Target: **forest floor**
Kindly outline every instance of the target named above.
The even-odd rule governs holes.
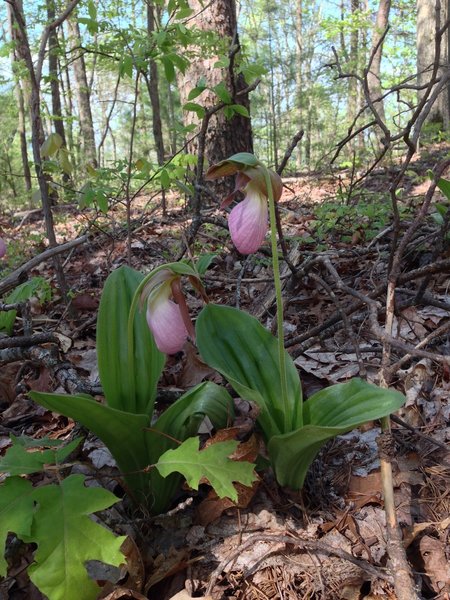
[[[376,439],[381,431],[375,423],[328,442],[313,464],[301,494],[280,488],[269,470],[254,488],[241,494],[239,507],[213,497],[205,484],[198,493],[185,489],[171,511],[157,517],[139,515],[134,519],[120,503],[104,516],[117,533],[130,535],[126,568],[93,574],[103,585],[101,597],[110,599],[149,598],[164,599],[198,597],[253,599],[395,599],[391,576],[387,567],[386,532]],[[349,172],[286,178],[280,209],[289,256],[298,271],[295,278],[287,266],[283,267],[286,344],[300,372],[305,398],[327,386],[358,375],[376,383],[381,369],[382,345],[369,326],[367,308],[345,290],[375,295],[383,308],[392,231],[388,187],[398,168],[394,165],[376,172],[348,198]],[[402,264],[403,286],[398,292],[394,329],[399,345],[392,350],[393,386],[408,397],[399,415],[404,425],[393,424],[397,458],[394,476],[397,513],[409,559],[423,598],[450,598],[450,455],[445,447],[450,438],[450,363],[441,357],[450,355],[448,240],[445,236],[438,256],[436,249],[442,222],[433,206],[409,243]],[[52,296],[43,303],[31,298],[32,333],[53,333],[58,337],[60,363],[74,368],[80,377],[95,388],[98,384],[95,338],[96,316],[102,287],[109,272],[127,261],[125,211],[119,206],[90,226],[90,240],[62,256],[72,298],[70,311],[58,293],[51,263],[45,260],[26,274],[43,277],[52,285]],[[211,300],[245,309],[271,328],[274,312],[269,247],[245,259],[234,250],[226,230],[209,223],[202,226],[190,251],[194,256],[207,252],[216,254],[203,280]],[[10,434],[67,439],[73,435],[75,424],[32,403],[27,391],[63,391],[57,368],[30,360],[28,348],[20,359],[3,364],[0,374],[0,449],[3,453],[11,445]],[[171,197],[166,218],[157,202],[141,195],[133,205],[132,267],[146,272],[176,257],[191,223],[183,205]],[[12,269],[42,251],[42,213],[3,216],[2,225],[9,250],[4,268]],[[159,408],[187,388],[217,375],[199,360],[194,346],[188,342],[184,351],[168,359],[159,390]],[[26,567],[32,560],[32,549],[15,548],[9,537],[9,576],[0,583],[0,598],[37,600],[43,597],[28,579]],[[436,164],[436,154],[424,154],[407,172],[400,200],[403,223],[411,224],[430,183],[425,172]],[[117,492],[115,464],[108,452],[95,437],[89,436],[77,458],[77,469]],[[56,210],[58,242],[63,243],[85,232],[94,215],[71,206]],[[237,398],[234,432],[242,441],[250,438],[255,418],[252,405]],[[423,349],[440,357],[409,355],[405,348],[415,347],[429,335],[430,341]],[[339,289],[326,268],[330,261],[347,287]],[[411,302],[425,276],[428,284],[419,301]],[[194,314],[202,305],[192,294],[188,302]],[[217,206],[205,210],[210,217],[224,217]],[[21,318],[16,320],[13,336],[23,334]],[[353,562],[337,551],[344,551],[355,557]],[[298,540],[312,542],[306,550]],[[444,202],[438,192],[435,201]]]

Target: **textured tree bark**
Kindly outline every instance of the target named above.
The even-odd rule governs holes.
[[[56,28],[49,34],[49,45],[48,64],[50,80],[52,103],[52,115],[55,132],[62,138],[63,146],[66,147],[66,138],[62,112],[61,99],[59,86],[58,69],[58,56],[59,46]],[[47,0],[47,14],[50,22],[55,19],[55,5],[54,0]]]
[[[438,60],[439,68],[437,73],[438,77],[445,70],[449,69],[449,45],[448,41],[449,35],[447,30],[443,37],[438,56],[436,54],[436,19],[439,15],[439,27],[443,26],[449,16],[449,0],[417,0],[417,69],[418,75],[417,80],[418,86],[424,86],[428,84],[432,76],[434,63]],[[439,96],[431,109],[426,121],[428,123],[436,123],[446,131],[449,127],[450,116],[449,99],[449,86]],[[420,102],[426,90],[418,90],[418,98]]]
[[[41,196],[46,232],[50,247],[57,245],[54,227],[49,183],[51,182],[49,175],[42,170],[41,147],[44,140],[44,134],[41,117],[41,106],[40,89],[42,69],[48,37],[52,29],[64,20],[79,0],[73,0],[62,14],[56,19],[44,30],[35,68],[28,38],[25,20],[20,0],[11,0],[11,6],[17,26],[17,47],[18,55],[24,60],[29,73],[30,91],[30,106],[31,138],[35,170]],[[67,286],[63,269],[59,257],[55,255],[54,266],[59,286],[63,295],[67,300]]]
[[[359,36],[359,32],[357,28],[353,26],[350,36],[350,49],[349,56],[350,66],[349,71],[354,73],[358,72],[359,55],[358,50]],[[357,79],[351,76],[348,80],[348,117],[351,122],[354,118],[357,110]],[[350,0],[351,12],[353,15],[359,8],[359,0]]]
[[[303,33],[303,0],[297,0],[296,7],[296,32],[295,34],[297,54],[296,59],[296,98],[295,102],[297,113],[297,128],[299,131],[304,128],[303,117]],[[296,163],[297,171],[301,171],[302,155],[302,145],[301,140],[297,147],[296,154]]]
[[[31,177],[31,173],[28,160],[28,152],[26,134],[25,105],[24,98],[24,93],[21,80],[17,79],[15,91],[18,107],[18,130],[20,142],[22,166],[25,183],[25,188],[28,193],[32,188]],[[15,42],[19,42],[17,30],[14,23],[15,19],[11,5],[7,3],[9,31],[11,40]],[[14,73],[15,68],[15,63],[20,57],[17,52],[17,48],[11,52],[11,65]],[[22,4],[18,1],[18,7],[22,12]]]
[[[157,65],[155,60],[149,59],[149,73],[146,79],[152,110],[152,121],[153,135],[155,143],[158,165],[160,166],[164,164],[165,156],[165,152],[161,118],[161,113],[159,93],[159,82]],[[147,6],[147,30],[150,37],[155,30],[155,19],[154,6],[149,0]],[[166,212],[165,192],[163,188],[162,193],[162,200],[163,216]]]
[[[221,109],[211,117],[206,135],[205,156],[210,165],[238,152],[253,152],[253,147],[251,122],[249,118],[237,115],[228,120]],[[184,75],[180,74],[178,81],[181,104],[185,104],[190,90],[194,88],[201,77],[205,78],[207,85],[211,88],[223,81],[231,95],[235,104],[241,104],[249,110],[249,99],[247,94],[237,96],[238,92],[246,88],[246,83],[241,75],[235,77],[231,69],[222,69],[214,68],[217,57],[206,58],[202,59],[199,57],[191,63]],[[215,31],[220,37],[229,40],[229,48],[238,44],[236,9],[235,0],[214,0],[203,5],[199,0],[189,0],[190,7],[195,11],[195,15],[191,22],[200,29],[206,31]],[[211,189],[219,197],[230,191],[234,185],[230,178],[225,178],[212,183]],[[216,95],[207,89],[196,101],[206,108],[216,105],[219,101]],[[197,127],[196,133],[200,128],[200,121],[194,112],[184,112],[185,125],[194,123]],[[188,146],[188,151],[195,154],[198,148],[198,140],[194,138]]]
[[[370,69],[367,76],[367,80],[370,96],[373,101],[379,98],[382,94],[380,75],[383,46],[380,42],[389,22],[389,16],[391,5],[391,0],[380,0],[377,13],[375,25],[372,36],[372,44],[371,51],[372,61]],[[374,107],[377,111],[382,121],[385,121],[385,113],[383,100],[374,103]]]
[[[97,166],[96,143],[90,100],[90,90],[89,90],[84,57],[80,49],[81,44],[80,31],[77,15],[74,11],[68,20],[69,39],[70,49],[74,58],[77,57],[73,62],[74,82],[79,114],[82,146],[84,156],[92,165]]]

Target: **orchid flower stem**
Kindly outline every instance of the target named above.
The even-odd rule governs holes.
[[[275,203],[271,179],[267,169],[264,165],[264,177],[267,190],[269,205],[269,211],[271,234],[271,246],[274,284],[276,294],[277,316],[277,331],[280,377],[282,402],[282,406],[285,422],[285,431],[289,431],[290,423],[286,422],[290,412],[288,406],[287,381],[284,341],[283,316],[283,304],[279,263],[277,243],[277,235],[275,207]]]

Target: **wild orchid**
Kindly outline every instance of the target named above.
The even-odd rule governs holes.
[[[0,258],[1,258],[6,255],[7,247],[5,241],[4,242],[3,238],[0,238]]]
[[[308,468],[322,446],[329,440],[370,420],[381,418],[398,409],[405,401],[404,396],[396,391],[383,389],[356,378],[344,383],[327,387],[312,396],[303,404],[300,380],[294,362],[284,348],[283,333],[283,308],[276,233],[275,204],[281,194],[281,180],[251,154],[240,153],[211,167],[206,177],[212,179],[237,173],[236,189],[224,202],[229,203],[236,191],[243,188],[247,194],[246,199],[234,208],[229,218],[230,232],[239,251],[255,251],[264,238],[267,228],[267,202],[269,206],[273,276],[276,293],[278,338],[274,338],[255,318],[242,311],[230,307],[208,304],[199,314],[196,324],[196,340],[202,359],[222,374],[241,397],[258,405],[259,409],[258,422],[265,438],[270,459],[279,483],[298,490],[302,487]]]
[[[233,243],[241,254],[251,254],[257,251],[264,241],[268,230],[268,207],[269,197],[272,192],[275,201],[279,200],[282,194],[282,181],[279,175],[258,163],[252,154],[242,153],[233,156],[229,159],[212,166],[206,174],[206,180],[212,180],[228,175],[236,174],[236,181],[235,188],[221,204],[222,208],[229,206],[234,199],[237,193],[241,191],[245,193],[245,197],[231,211],[228,217],[229,230]]]
[[[163,269],[151,280],[145,290],[143,296],[148,295],[146,317],[148,325],[154,337],[156,345],[161,352],[168,354],[175,354],[183,348],[189,334],[193,337],[193,327],[188,314],[186,304],[180,286],[180,276],[174,273],[169,269]],[[171,296],[178,298],[178,304],[171,300]]]
[[[140,302],[142,306],[147,301],[146,319],[155,341],[156,345],[160,351],[166,354],[175,354],[182,349],[188,337],[195,340],[195,331],[181,286],[181,275],[187,276],[193,287],[207,300],[203,287],[195,271],[182,263],[171,263],[156,269],[145,279],[141,288]]]

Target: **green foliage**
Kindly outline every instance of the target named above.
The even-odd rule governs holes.
[[[209,304],[201,312],[197,320],[196,329],[198,347],[203,358],[209,365],[217,370],[226,378],[241,397],[257,403],[260,409],[259,421],[268,438],[283,432],[285,419],[289,422],[292,429],[296,429],[302,425],[302,414],[301,409],[302,395],[300,383],[296,368],[289,354],[285,352],[287,372],[289,413],[285,415],[283,410],[279,372],[279,362],[277,340],[254,317],[233,308]]]
[[[125,560],[119,549],[126,537],[117,537],[106,529],[91,520],[88,515],[107,508],[119,500],[112,493],[102,488],[84,487],[84,477],[80,475],[70,475],[58,485],[54,484],[38,487],[32,497],[38,505],[38,509],[34,516],[30,537],[23,537],[24,541],[37,543],[38,548],[35,554],[35,562],[29,569],[30,579],[51,600],[77,600],[81,597],[86,600],[94,599],[98,596],[99,588],[88,576],[84,564],[89,560],[97,560],[117,566]]]
[[[388,226],[392,220],[392,206],[389,198],[380,194],[374,195],[364,195],[354,204],[345,204],[343,199],[325,202],[314,208],[314,218],[310,223],[313,239],[321,242],[326,241],[331,237],[346,242],[352,241],[349,232],[355,233],[358,229],[367,241],[373,239],[380,231]],[[411,213],[411,209],[399,202],[399,210],[401,217],[406,217]],[[313,240],[305,240],[308,242]]]
[[[88,576],[85,566],[86,561],[95,560],[118,566],[125,561],[120,549],[125,537],[118,537],[89,518],[90,514],[107,508],[119,500],[104,488],[84,487],[84,477],[80,475],[71,475],[57,484],[45,484],[34,487],[29,481],[19,476],[45,470],[47,465],[55,464],[57,469],[80,441],[76,440],[61,448],[62,442],[53,440],[34,440],[23,436],[19,438],[12,437],[14,445],[7,452],[1,464],[1,470],[10,474],[0,486],[0,576],[6,576],[7,565],[3,555],[7,534],[13,533],[24,542],[37,544],[33,563],[29,569],[30,579],[49,600],[77,600],[81,597],[87,600],[94,600],[99,592],[98,586]]]
[[[61,137],[58,133],[51,133],[44,142],[41,147],[41,156],[44,158],[49,158],[57,153],[60,148],[62,147],[63,141]]]
[[[80,443],[80,438],[74,440],[68,444],[61,448],[57,447],[33,452],[26,451],[33,446],[25,442],[28,438],[18,438],[11,436],[13,444],[0,460],[0,473],[7,473],[11,476],[29,474],[37,472],[42,470],[46,464],[61,464]],[[38,440],[35,447],[41,448],[45,448],[47,444],[47,440]]]
[[[155,347],[143,314],[133,311],[129,319],[133,295],[140,298],[140,290],[146,283],[141,274],[127,267],[122,267],[109,276],[103,291],[97,325],[97,346],[100,376],[106,399],[106,404],[100,404],[87,395],[80,394],[76,396],[31,392],[30,396],[38,403],[52,411],[59,412],[80,422],[98,436],[110,450],[123,474],[127,489],[136,502],[147,506],[150,511],[156,514],[166,509],[181,481],[176,473],[164,480],[156,469],[149,469],[166,450],[176,447],[178,443],[194,435],[206,415],[216,427],[225,426],[233,413],[232,399],[226,390],[212,383],[202,383],[184,394],[152,424],[154,396],[163,361],[162,355]],[[196,275],[190,266],[181,263],[176,263],[173,267],[177,272]]]
[[[41,277],[34,277],[18,286],[5,298],[4,302],[8,304],[12,304],[25,301],[35,296],[41,304],[50,300],[52,296],[52,290],[47,280]],[[16,310],[5,311],[0,313],[0,331],[5,331],[8,335],[12,334],[15,319],[17,314]]]
[[[145,312],[141,311],[134,315],[134,334],[133,357],[129,357],[128,331],[127,327],[130,308],[135,291],[144,278],[143,274],[124,265],[111,273],[105,283],[99,307],[97,326],[97,350],[99,373],[108,406],[132,413],[152,415],[156,391],[156,386],[165,362],[165,357],[157,348],[146,322]]]
[[[18,476],[13,477],[8,477],[0,486],[0,577],[6,576],[7,570],[7,565],[4,555],[5,545],[8,533],[13,531],[20,538],[30,535],[33,518],[34,507],[33,488],[30,482]]]
[[[232,483],[237,482],[250,486],[256,479],[252,464],[241,461],[234,461],[228,458],[236,449],[239,442],[229,441],[213,444],[200,451],[198,438],[189,438],[176,449],[166,451],[159,459],[155,466],[164,478],[175,471],[182,473],[190,487],[197,490],[202,478],[206,477],[220,498],[227,497],[234,501],[238,500],[237,492]]]
[[[280,397],[281,393],[280,372],[276,340],[257,320],[243,312],[229,307],[209,305],[202,310],[197,320],[196,328],[198,348],[205,362],[219,371],[242,398],[256,403],[260,409],[258,421],[267,442],[269,457],[279,482],[295,489],[302,488],[307,470],[317,453],[326,441],[367,421],[383,417],[398,409],[405,401],[404,396],[398,392],[382,389],[358,379],[342,384],[331,386],[315,394],[303,406],[299,376],[290,357],[286,354],[286,363],[289,415],[284,419]]]

